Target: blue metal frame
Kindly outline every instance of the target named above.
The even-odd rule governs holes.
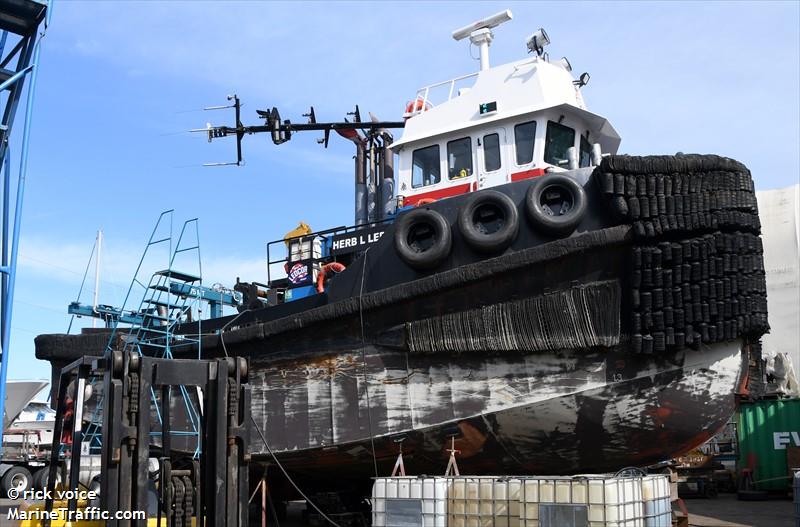
[[[242,305],[243,297],[241,292],[225,290],[219,290],[201,285],[178,282],[170,282],[168,285],[170,294],[176,297],[195,299],[209,303],[210,318],[220,318],[223,314],[223,306],[237,307]],[[115,328],[118,323],[137,325],[143,325],[146,321],[146,315],[140,312],[127,311],[108,305],[100,304],[96,306],[83,304],[77,300],[68,304],[68,314],[79,317],[91,317],[103,320],[107,328]]]
[[[42,39],[49,25],[52,9],[51,0],[28,0],[0,5],[0,74],[4,80],[0,84],[0,92],[9,90],[0,127],[0,165],[3,169],[2,250],[0,297],[0,413],[4,412],[12,316],[23,200],[27,173],[31,121]],[[12,236],[10,251],[8,243],[10,208],[11,174],[10,140],[15,116],[22,94],[26,77],[30,78],[25,107],[24,124],[21,137],[20,161],[13,218]],[[5,49],[9,34],[17,36],[19,40],[6,56]],[[16,71],[7,70],[6,66],[17,55]],[[0,456],[2,452],[3,430],[0,426]]]
[[[202,349],[202,304],[208,304],[212,317],[220,317],[224,306],[241,306],[244,297],[240,292],[202,285],[202,265],[200,255],[199,223],[197,218],[185,221],[176,239],[173,232],[173,209],[161,213],[151,233],[121,308],[103,305],[88,306],[76,301],[69,305],[68,312],[76,316],[88,316],[104,319],[113,329],[106,348],[106,354],[111,352],[120,332],[126,332],[122,351],[129,351],[142,355],[145,350],[160,358],[173,358],[173,350],[197,348],[198,359]],[[199,432],[201,425],[201,411],[196,408],[186,387],[181,385],[178,389],[182,398],[190,430],[170,430],[171,435],[196,436],[198,440],[195,456],[200,455]],[[100,448],[102,437],[102,407],[104,400],[101,396],[83,434],[83,441],[89,443],[92,449]],[[165,248],[167,253],[167,267],[153,273],[147,282],[143,270],[145,259],[152,263],[153,252],[163,255]],[[198,322],[197,333],[177,333],[181,323],[195,314]],[[161,408],[155,393],[151,388],[151,398],[158,421],[162,421]],[[192,272],[175,269],[180,256],[189,263]],[[142,294],[137,304],[133,304],[138,293]],[[155,437],[163,432],[150,432]]]

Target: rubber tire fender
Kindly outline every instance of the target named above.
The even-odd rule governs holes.
[[[459,229],[467,244],[477,252],[486,253],[491,253],[503,251],[516,239],[519,231],[519,215],[516,205],[509,196],[501,192],[493,190],[484,190],[470,196],[459,212],[458,219]],[[478,229],[473,219],[474,215],[478,208],[488,204],[497,207],[505,217],[505,223],[500,229],[493,233],[487,234]]]
[[[449,256],[452,246],[452,238],[451,227],[442,214],[427,208],[416,208],[401,215],[395,224],[394,242],[396,251],[402,260],[411,267],[419,270],[435,268]],[[424,251],[418,251],[411,246],[408,239],[414,227],[420,224],[426,224],[433,229],[435,241],[432,247]]]
[[[537,230],[550,235],[559,236],[565,236],[571,234],[580,223],[585,215],[587,208],[587,197],[584,189],[577,181],[566,175],[552,173],[536,178],[529,188],[525,200],[525,207],[528,218]],[[573,204],[571,209],[565,214],[561,216],[554,216],[546,213],[541,205],[541,197],[545,190],[554,186],[560,186],[571,194]]]

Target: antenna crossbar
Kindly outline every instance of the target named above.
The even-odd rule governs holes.
[[[324,137],[318,141],[327,148],[330,131],[336,131],[342,136],[355,141],[365,141],[357,132],[362,132],[368,137],[376,137],[382,134],[388,134],[387,129],[405,128],[405,121],[361,121],[359,109],[357,105],[355,111],[348,113],[354,120],[345,119],[339,122],[317,122],[315,112],[313,107],[303,116],[308,118],[308,123],[294,123],[289,120],[282,120],[276,106],[269,110],[255,110],[260,118],[265,120],[264,124],[254,125],[245,125],[241,122],[240,115],[241,104],[239,99],[235,94],[228,97],[234,103],[227,106],[214,106],[205,109],[212,110],[230,108],[235,110],[235,126],[213,126],[209,123],[206,128],[194,129],[189,131],[206,133],[209,143],[213,140],[231,136],[235,136],[237,141],[237,160],[233,162],[227,162],[205,163],[204,166],[225,166],[234,165],[241,166],[243,163],[241,142],[244,136],[261,133],[270,133],[274,144],[281,144],[290,140],[293,133],[305,131],[324,131]]]

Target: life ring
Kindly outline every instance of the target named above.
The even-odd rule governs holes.
[[[525,202],[525,208],[529,219],[535,228],[545,234],[557,236],[563,236],[571,234],[577,227],[585,215],[587,208],[587,198],[583,187],[574,179],[568,176],[560,174],[548,174],[534,180],[527,192]]]
[[[506,194],[493,190],[485,190],[470,196],[464,206],[460,209],[458,219],[459,230],[469,246],[478,252],[486,253],[499,252],[511,245],[518,235],[519,229],[519,213],[513,200]]]
[[[422,198],[416,202],[415,206],[418,207],[426,205],[433,203],[438,200],[434,198]]]
[[[427,111],[433,106],[428,102],[420,98],[418,98],[413,101],[408,102],[405,109],[404,118],[406,120],[414,115],[418,112],[423,111],[421,112]]]
[[[450,254],[452,246],[452,236],[450,224],[441,213],[425,208],[416,208],[401,215],[395,224],[394,242],[396,251],[402,260],[411,267],[418,270],[435,268]]]
[[[345,270],[345,265],[339,262],[331,262],[324,265],[318,274],[316,287],[318,293],[323,293],[325,290],[325,280],[329,277],[331,273],[337,274]]]

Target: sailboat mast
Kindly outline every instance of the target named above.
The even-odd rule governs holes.
[[[98,303],[99,286],[100,266],[102,242],[102,230],[97,230],[96,247],[97,248],[95,262],[95,281],[93,299],[93,309],[96,311]],[[97,318],[92,318],[92,328],[96,327]]]

